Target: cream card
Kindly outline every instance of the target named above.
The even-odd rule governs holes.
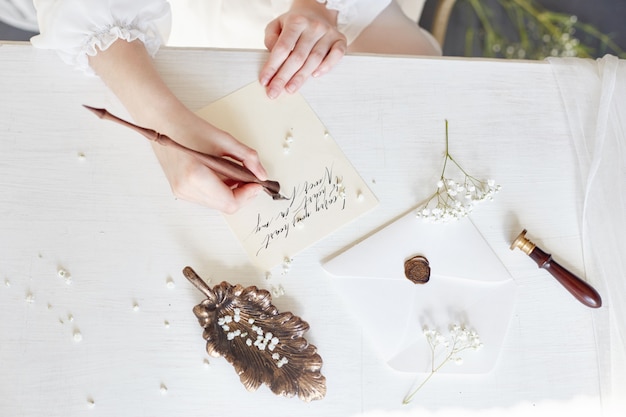
[[[264,270],[269,270],[364,213],[376,206],[378,202],[375,196],[345,156],[333,138],[305,100],[300,94],[284,94],[274,101],[267,98],[264,87],[255,82],[201,109],[198,114],[216,126],[228,132],[242,142],[257,150],[270,178],[281,183],[281,192],[288,200],[274,200],[263,192],[255,200],[233,215],[225,215],[226,220],[240,241],[255,265]]]

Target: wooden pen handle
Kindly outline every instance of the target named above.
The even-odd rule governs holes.
[[[601,298],[596,290],[587,283],[563,267],[552,258],[551,254],[545,252],[536,246],[530,253],[529,257],[535,261],[539,267],[548,271],[559,282],[577,299],[582,303],[593,308],[599,308],[602,304]]]
[[[113,121],[134,130],[150,140],[160,144],[160,145],[172,147],[191,155],[199,160],[206,166],[215,172],[234,180],[243,183],[257,183],[261,185],[272,195],[280,195],[280,186],[278,182],[270,180],[261,181],[253,173],[244,166],[237,163],[231,160],[224,158],[202,153],[186,147],[182,145],[165,135],[159,133],[155,130],[139,126],[118,117],[112,114],[105,109],[82,105],[102,119]]]

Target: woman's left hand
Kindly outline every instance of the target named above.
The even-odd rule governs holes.
[[[347,49],[347,42],[345,36],[336,27],[336,11],[326,9],[325,5],[312,0],[295,0],[291,9],[268,24],[265,33],[265,44],[270,52],[268,60],[261,70],[259,78],[262,85],[266,86],[269,98],[275,98],[285,91],[292,93],[297,91],[310,76],[317,77],[329,71],[343,56]]]

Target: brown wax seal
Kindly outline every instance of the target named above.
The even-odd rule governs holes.
[[[405,274],[406,278],[413,282],[415,284],[423,284],[429,281],[430,275],[430,268],[429,263],[426,257],[420,255],[416,255],[406,260],[404,264]]]

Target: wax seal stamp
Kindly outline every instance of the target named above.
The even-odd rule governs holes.
[[[404,264],[405,274],[406,278],[415,284],[423,284],[429,281],[430,275],[430,269],[429,262],[426,257],[420,255],[416,255],[406,260]]]
[[[546,270],[566,289],[578,300],[585,305],[592,308],[598,308],[602,306],[601,296],[592,286],[562,266],[553,259],[551,254],[544,251],[526,237],[527,229],[523,229],[510,246],[511,250],[518,248],[534,260],[538,267]]]

